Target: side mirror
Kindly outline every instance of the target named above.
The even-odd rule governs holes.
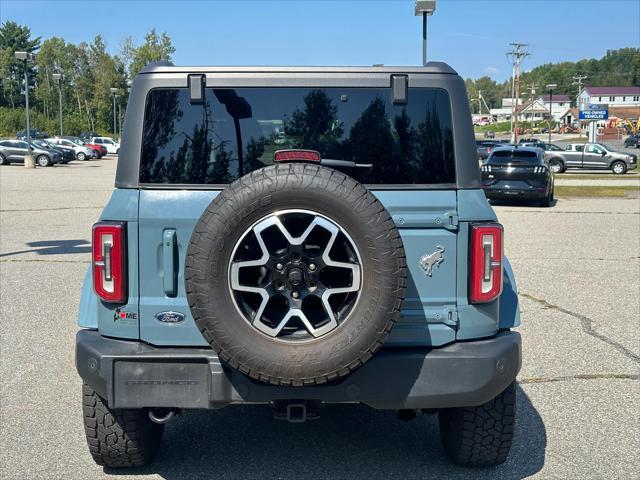
[[[603,157],[607,154],[606,150],[605,152],[604,150],[601,154]]]

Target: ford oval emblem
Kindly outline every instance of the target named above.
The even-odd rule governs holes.
[[[172,311],[168,311],[164,312],[156,313],[155,318],[162,323],[174,324],[179,323],[185,320],[185,315],[181,313]]]

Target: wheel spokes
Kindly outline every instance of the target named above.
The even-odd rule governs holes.
[[[357,249],[345,231],[328,219],[313,212],[294,211],[298,215],[314,216],[309,223],[300,225],[297,232],[303,231],[297,236],[291,232],[279,217],[292,212],[285,212],[268,216],[249,229],[237,244],[233,255],[251,232],[255,236],[260,250],[260,258],[253,260],[233,261],[230,266],[230,286],[234,296],[246,293],[260,296],[259,304],[249,308],[238,308],[249,323],[262,332],[272,337],[277,337],[285,333],[290,336],[292,329],[303,327],[307,334],[315,338],[322,336],[337,327],[340,319],[330,302],[330,296],[337,294],[348,294],[359,291],[361,286],[361,271]],[[296,253],[292,259],[282,255],[274,258],[263,235],[267,229],[276,228],[288,244],[287,251],[305,252],[305,243],[316,229],[324,230],[324,238],[329,237],[319,256],[303,256]],[[241,269],[263,267],[266,273],[259,278],[268,279],[267,288],[261,285],[246,281],[241,281]],[[320,272],[328,269],[336,269],[347,270],[337,278],[344,277],[348,279],[348,286],[338,281],[338,285],[322,284],[320,280]],[[334,260],[330,257],[338,237],[342,232],[343,236],[339,248],[345,249],[344,256],[349,259],[358,258],[354,263]],[[280,313],[268,305],[270,300],[276,296],[280,296]],[[287,313],[282,313],[282,299],[286,299]],[[320,301],[304,302],[308,297],[316,297]],[[312,309],[310,318],[304,310],[309,308]],[[274,288],[274,277],[278,279]],[[318,245],[309,248],[318,249]],[[350,296],[350,302],[356,302]]]

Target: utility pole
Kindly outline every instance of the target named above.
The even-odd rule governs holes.
[[[537,83],[531,83],[528,88],[530,93],[530,101],[532,101],[534,100],[534,96],[536,92]]]
[[[514,48],[507,54],[514,66],[514,91],[515,89],[513,124],[512,139],[513,143],[517,143],[518,117],[518,103],[520,95],[520,68],[522,59],[530,55],[530,54],[524,49],[530,45],[516,42],[509,44]]]
[[[578,75],[572,77],[574,81],[571,85],[576,85],[578,88],[578,92],[576,96],[576,107],[580,108],[579,107],[579,94],[581,94],[583,81],[589,77],[586,75]]]
[[[574,81],[571,85],[576,85],[578,88],[578,92],[576,96],[576,106],[579,110],[580,107],[579,102],[579,96],[582,90],[582,85],[584,80],[588,78],[588,76],[586,75],[578,75],[573,77],[572,77]],[[581,138],[582,129],[581,126],[579,119],[576,119],[578,122],[579,138]]]

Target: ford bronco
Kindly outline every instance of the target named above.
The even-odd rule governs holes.
[[[84,426],[89,449],[97,464],[113,467],[140,466],[149,461],[159,448],[164,425],[174,414],[193,409],[216,409],[237,404],[268,404],[277,419],[299,422],[318,417],[324,404],[353,403],[398,411],[401,418],[412,418],[416,413],[437,414],[445,452],[459,465],[493,465],[506,461],[514,433],[516,389],[515,380],[521,364],[521,339],[513,329],[520,324],[515,279],[503,251],[504,233],[483,193],[465,82],[448,65],[432,62],[423,67],[321,68],[247,68],[148,66],[134,80],[128,106],[113,194],[93,228],[92,264],[83,285],[78,320],[76,366],[83,383]]]

